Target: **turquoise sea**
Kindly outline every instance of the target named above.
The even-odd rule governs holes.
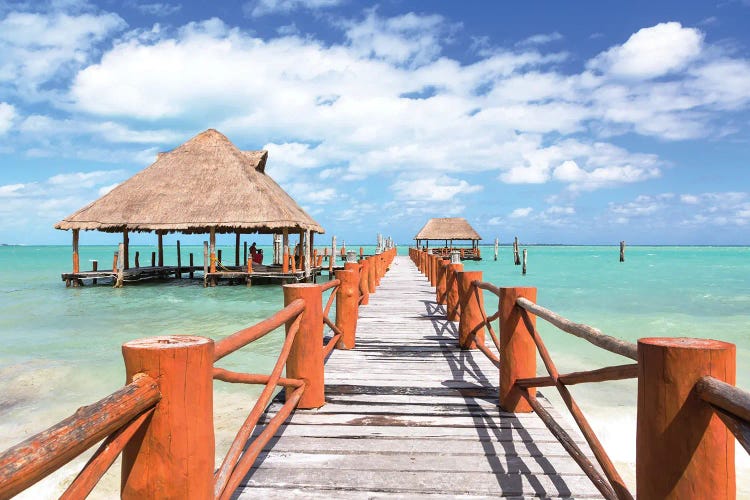
[[[71,268],[70,246],[0,246],[0,378],[0,449],[6,448],[71,414],[76,408],[99,399],[123,384],[125,375],[119,346],[127,340],[155,335],[174,334],[203,335],[217,339],[269,316],[284,304],[279,286],[223,286],[203,289],[201,280],[143,284],[113,290],[109,285],[66,289],[59,274]],[[484,280],[503,286],[538,286],[538,302],[570,319],[595,326],[610,335],[634,341],[645,336],[690,336],[720,339],[737,344],[738,386],[750,388],[750,247],[628,247],[625,264],[618,262],[619,250],[616,246],[529,246],[528,275],[521,276],[521,266],[513,266],[511,248],[502,245],[498,261],[493,261],[492,247],[482,247],[483,262],[465,262],[466,269],[482,270]],[[572,391],[624,476],[631,482],[635,447],[635,381],[576,386]],[[561,372],[588,369],[627,362],[539,321],[540,330]],[[217,383],[215,405],[218,455],[222,455],[255,399],[256,389]],[[284,331],[278,331],[221,361],[221,366],[241,371],[268,372],[276,358]],[[80,459],[27,492],[27,498],[55,497],[63,484],[72,479],[82,463]],[[89,268],[89,259],[98,259],[102,269],[111,266],[114,246],[82,246],[81,268]],[[94,497],[116,496],[119,475],[116,465],[99,487]],[[750,477],[750,460],[738,445],[738,477]],[[190,251],[202,263],[202,247],[182,246],[184,264]],[[143,264],[149,261],[152,247],[133,247],[131,257],[140,249]],[[740,483],[739,495],[750,497],[750,485],[746,478]],[[166,264],[176,263],[174,247],[165,247]],[[224,253],[233,260],[234,248],[225,246]],[[487,310],[492,313],[491,296],[486,296]],[[552,389],[541,391],[552,397]],[[268,258],[271,248],[263,248]]]

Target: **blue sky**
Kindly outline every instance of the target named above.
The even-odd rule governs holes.
[[[371,242],[378,231],[406,244],[429,217],[465,216],[486,240],[510,241],[515,234],[526,243],[616,244],[622,238],[633,244],[750,244],[750,1],[682,2],[474,2],[386,0],[376,3],[341,0],[258,0],[246,2],[52,1],[0,2],[0,243],[69,243],[71,234],[52,229],[54,223],[153,162],[158,152],[172,149],[206,128],[217,128],[242,149],[269,149],[268,171],[327,231],[323,243],[333,234],[348,241]],[[116,241],[116,236],[85,232],[82,244]],[[145,234],[133,242],[151,242]]]

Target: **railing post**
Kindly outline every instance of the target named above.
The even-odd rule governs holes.
[[[286,363],[286,374],[287,378],[304,379],[306,386],[303,395],[299,401],[298,408],[303,409],[319,408],[325,404],[324,383],[322,295],[321,285],[305,283],[283,285],[285,307],[297,299],[304,299],[305,307],[300,325]],[[287,398],[293,393],[294,388],[287,387]],[[286,323],[287,333],[293,322],[293,320]]]
[[[336,271],[335,277],[341,282],[337,290],[336,303],[336,326],[341,330],[342,335],[337,344],[337,349],[351,349],[355,347],[356,330],[358,314],[359,292],[359,265],[355,263],[345,263],[345,270],[340,271]]]
[[[446,280],[447,298],[446,303],[447,319],[450,321],[459,321],[460,317],[458,281],[456,274],[463,271],[463,264],[459,263],[451,263],[446,269]]]
[[[369,304],[369,284],[368,280],[369,276],[369,261],[366,259],[361,259],[359,263],[360,265],[360,271],[359,284],[360,292],[362,295],[362,300],[361,305],[365,305]]]
[[[377,270],[376,265],[376,261],[375,257],[370,257],[367,259],[368,263],[368,285],[369,293],[373,295],[376,291],[377,285],[377,280],[376,276]]]
[[[437,285],[437,270],[438,256],[432,254],[430,255],[429,278],[431,286],[436,287]]]
[[[476,349],[477,344],[484,344],[485,328],[481,311],[483,307],[483,295],[480,289],[478,295],[472,283],[472,281],[482,281],[482,271],[464,271],[457,273],[459,296],[460,317],[459,322],[459,346],[463,349]]]
[[[437,273],[436,302],[439,304],[444,305],[447,303],[447,299],[446,295],[447,289],[446,287],[447,283],[446,279],[449,263],[441,258],[438,261]]]
[[[715,340],[682,338],[643,338],[638,341],[638,391],[636,471],[637,498],[641,499],[714,498],[735,498],[736,494],[734,449],[735,439],[710,406],[695,396],[694,385],[703,375],[709,375],[733,385],[735,381],[736,361],[736,347],[732,344]]]
[[[145,428],[137,433],[125,447],[122,456],[121,497],[125,499],[188,498],[213,498],[213,478],[215,454],[213,418],[213,377],[214,342],[209,338],[190,336],[163,336],[129,341],[122,346],[128,384],[141,372],[156,380],[162,396]]]
[[[499,405],[506,411],[517,413],[533,411],[531,407],[523,396],[521,390],[515,387],[515,381],[519,378],[536,377],[536,347],[532,337],[522,317],[522,309],[516,305],[517,298],[523,297],[536,303],[537,289],[532,287],[500,288],[499,308],[500,313],[499,328],[499,356],[500,364]],[[532,325],[536,325],[536,316],[529,313]],[[530,394],[534,395],[537,389],[529,389]]]

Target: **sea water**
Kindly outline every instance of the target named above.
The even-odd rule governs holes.
[[[201,279],[127,285],[119,290],[106,285],[66,288],[59,275],[71,268],[71,247],[63,246],[0,247],[0,384],[0,451],[72,414],[76,408],[93,402],[122,386],[125,379],[120,344],[132,339],[165,334],[203,335],[217,340],[269,316],[284,305],[279,286],[222,286],[203,289]],[[528,273],[522,277],[520,266],[514,266],[511,247],[501,246],[498,261],[493,260],[492,247],[482,247],[482,262],[465,262],[466,270],[483,270],[483,279],[499,286],[537,286],[538,303],[574,321],[589,324],[610,335],[631,341],[649,336],[684,336],[720,339],[737,344],[737,384],[750,390],[750,247],[628,247],[625,263],[619,263],[619,247],[528,246]],[[620,381],[570,387],[575,397],[623,476],[634,486],[636,382]],[[537,325],[561,373],[627,363],[627,359],[600,350],[539,320]],[[259,386],[240,386],[215,382],[215,426],[219,461],[258,395]],[[281,329],[220,361],[219,365],[230,370],[267,374],[275,362],[284,335]],[[26,492],[26,498],[55,498],[85,462],[84,456]],[[113,246],[83,246],[80,250],[81,269],[90,269],[90,260],[97,259],[101,270],[112,266]],[[116,463],[92,496],[102,498],[117,495],[120,469]],[[746,452],[737,445],[738,478],[750,477],[750,467]],[[182,263],[187,264],[189,253],[194,253],[196,263],[202,262],[203,247],[182,246]],[[130,247],[131,261],[139,250],[142,264],[150,263],[151,247]],[[739,495],[750,497],[750,480],[739,479]],[[176,264],[175,247],[165,247],[165,264]],[[225,260],[234,260],[234,248],[224,247]],[[491,314],[495,298],[486,294],[487,309]],[[555,390],[548,388],[539,391],[554,400]],[[559,400],[555,404],[562,415],[567,412]],[[272,249],[262,247],[268,259]]]

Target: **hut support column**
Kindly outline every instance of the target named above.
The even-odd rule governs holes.
[[[310,274],[310,253],[311,255],[310,246],[310,230],[305,231],[300,233],[300,237],[303,242],[303,251],[304,259],[303,257],[304,274],[305,278],[309,278]]]
[[[157,232],[158,238],[158,266],[161,267],[164,265],[163,254],[163,233],[161,232]]]
[[[215,274],[216,270],[216,240],[215,229],[213,226],[210,230],[210,272]]]
[[[80,273],[79,248],[79,229],[72,229],[72,251],[73,269],[73,273]]]
[[[239,266],[240,264],[240,233],[238,230],[236,233],[235,258],[235,266]]]
[[[123,267],[125,270],[129,269],[129,235],[127,230],[124,230],[123,233]]]

